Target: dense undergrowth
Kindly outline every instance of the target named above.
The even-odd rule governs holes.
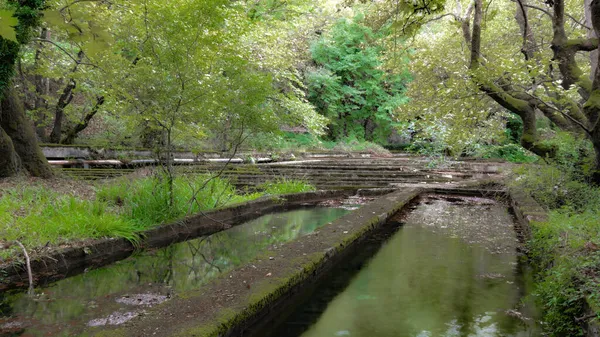
[[[247,141],[247,147],[254,150],[263,151],[299,152],[318,151],[330,151],[349,152],[354,151],[369,152],[382,155],[388,155],[389,151],[385,149],[382,145],[372,142],[351,138],[342,139],[335,141],[322,139],[317,136],[310,134],[297,134],[289,132],[285,132],[281,134],[258,134]]]
[[[586,323],[591,320],[599,321],[600,314],[600,188],[592,186],[588,179],[593,162],[592,150],[586,142],[560,135],[553,140],[558,150],[556,158],[547,164],[541,164],[517,169],[514,173],[512,184],[524,189],[549,211],[549,218],[547,222],[532,224],[532,237],[529,243],[531,263],[536,270],[536,290],[534,294],[543,311],[547,330],[551,336],[583,336]]]
[[[303,181],[289,180],[279,180],[265,183],[257,192],[241,193],[226,179],[214,178],[204,175],[183,175],[175,178],[173,182],[173,200],[172,204],[166,179],[162,177],[149,177],[137,179],[124,178],[96,187],[96,197],[92,200],[85,200],[73,195],[65,195],[44,187],[23,186],[4,190],[0,198],[0,244],[9,248],[0,250],[0,260],[14,258],[15,253],[20,253],[14,242],[19,241],[28,249],[38,249],[44,246],[61,246],[77,240],[92,239],[107,237],[123,237],[135,243],[139,240],[139,233],[152,227],[196,213],[254,199],[266,194],[281,194],[313,191],[315,187]]]

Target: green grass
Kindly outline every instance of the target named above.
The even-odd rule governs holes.
[[[264,193],[273,195],[284,194],[288,194],[306,192],[315,191],[317,188],[306,181],[302,180],[296,180],[281,178],[273,181],[269,181],[256,187],[264,192]]]
[[[28,187],[21,189],[13,189],[5,191],[0,199],[0,237],[7,241],[20,241],[28,248],[42,246],[46,244],[57,245],[71,240],[106,237],[124,237],[134,242],[138,240],[137,232],[143,229],[136,223],[120,216],[111,210],[105,202],[80,200],[72,196],[60,195],[52,191],[38,187]],[[2,250],[0,254],[0,258],[8,258],[13,252],[9,250]]]
[[[550,336],[583,336],[583,321],[577,319],[587,315],[588,307],[596,313],[596,321],[600,320],[600,188],[588,185],[584,166],[576,164],[569,160],[562,160],[560,156],[552,165],[538,165],[516,169],[512,184],[528,192],[543,206],[549,210],[549,218],[547,222],[532,224],[532,238],[528,244],[532,266],[536,272],[536,288],[534,295],[544,314],[545,327]],[[565,158],[571,157],[575,159],[580,155],[578,151],[567,148],[567,155],[559,154]]]
[[[208,175],[183,175],[175,178],[173,182],[173,204],[171,205],[168,185],[165,177],[149,177],[137,179],[122,178],[97,187],[95,200],[85,200],[69,195],[63,195],[42,187],[23,187],[4,190],[0,199],[0,244],[8,244],[15,241],[21,241],[29,251],[45,245],[56,246],[78,240],[112,237],[126,238],[134,243],[138,242],[140,232],[164,223],[174,221],[188,215],[258,198],[265,194],[288,194],[315,190],[314,186],[303,181],[287,180],[282,179],[264,184],[261,192],[241,194],[227,180],[219,178],[210,179]],[[21,252],[13,245],[10,249],[0,250],[0,259],[10,259]]]
[[[539,303],[544,310],[544,320],[552,336],[577,336],[582,334],[581,322],[576,319],[585,316],[588,305],[596,311],[596,320],[600,319],[600,253],[598,249],[600,245],[600,212],[596,210],[586,210],[580,213],[576,213],[566,210],[556,210],[551,212],[548,222],[535,224],[532,229],[533,237],[529,244],[531,252],[532,261],[537,270],[537,283],[535,295]]]
[[[167,180],[163,177],[151,177],[133,180],[122,179],[115,183],[100,187],[97,193],[97,199],[101,200],[118,209],[122,217],[129,219],[145,228],[149,228],[158,224],[178,219],[187,215],[257,198],[259,194],[242,195],[237,193],[234,186],[226,180],[219,178],[210,179],[207,175],[196,175],[194,176],[180,176],[175,178],[173,182],[173,205],[170,204],[170,195]]]

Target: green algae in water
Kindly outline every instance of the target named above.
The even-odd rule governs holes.
[[[128,317],[140,313],[146,307],[160,303],[169,296],[198,288],[219,275],[258,257],[266,250],[309,233],[349,212],[340,208],[317,207],[265,215],[243,224],[210,236],[176,244],[154,251],[146,252],[111,265],[59,281],[47,287],[35,290],[39,297],[32,299],[22,293],[10,294],[0,294],[0,335],[10,327],[22,327],[28,335],[36,336],[47,335],[68,336],[81,334],[88,325],[107,322],[107,318]]]
[[[402,221],[406,224],[396,232],[345,286],[346,281],[330,280],[313,294],[313,299],[303,304],[271,337],[317,337],[338,336],[371,337],[463,337],[540,336],[534,318],[536,314],[532,307],[524,306],[522,301],[528,290],[516,254],[515,234],[512,228],[512,220],[505,207],[492,202],[456,204],[438,197],[422,203]],[[359,267],[363,262],[349,261],[347,269],[353,269],[356,263]]]
[[[345,336],[374,337],[429,336],[530,336],[518,320],[504,313],[519,303],[514,284],[514,268],[505,257],[492,255],[482,248],[469,246],[457,239],[452,239],[421,228],[406,228],[400,230],[392,240],[386,244],[364,270],[354,279],[346,290],[332,301],[318,322],[305,333],[302,337]],[[497,278],[485,277],[494,274]]]

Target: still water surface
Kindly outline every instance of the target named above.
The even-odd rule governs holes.
[[[67,336],[80,334],[89,326],[110,324],[129,319],[143,313],[143,309],[166,300],[172,295],[201,286],[220,274],[252,260],[267,249],[309,233],[349,212],[345,209],[339,208],[315,207],[265,215],[243,224],[210,236],[172,245],[165,248],[140,254],[108,266],[56,282],[47,287],[35,290],[38,296],[31,298],[22,293],[0,294],[0,336],[10,335],[43,336]]]
[[[370,239],[353,260],[348,262],[310,296],[311,300],[302,304],[269,336],[274,337],[327,337],[342,336],[365,337],[453,337],[540,336],[534,321],[535,312],[530,305],[523,305],[522,301],[528,290],[527,274],[517,260],[517,240],[513,228],[513,220],[505,206],[488,199],[456,197],[428,196],[410,214],[396,219],[404,225],[395,232],[391,230],[383,237]]]

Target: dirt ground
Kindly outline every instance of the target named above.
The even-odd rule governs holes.
[[[17,177],[0,179],[0,197],[8,190],[20,188],[31,187],[41,188],[51,190],[60,194],[76,196],[79,198],[86,200],[91,200],[95,198],[95,190],[92,182],[83,180],[76,180],[72,178],[62,177],[58,176],[50,179],[44,179],[32,177]]]

